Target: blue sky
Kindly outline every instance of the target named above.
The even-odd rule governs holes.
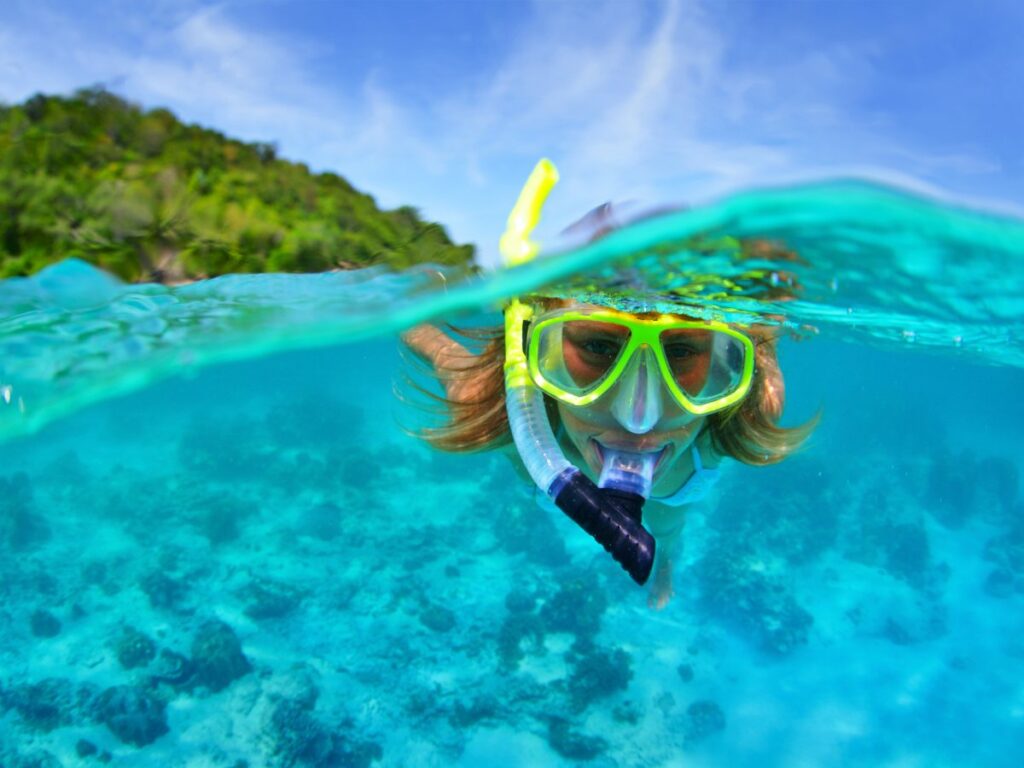
[[[410,203],[448,226],[455,239],[479,243],[483,261],[492,261],[509,206],[537,157],[550,156],[563,175],[546,211],[547,235],[605,200],[697,204],[738,189],[837,175],[870,176],[934,194],[963,198],[1017,211],[1024,210],[1024,4],[1009,0],[901,2],[897,0],[553,1],[539,2],[392,0],[332,2],[146,0],[6,0],[0,10],[0,101],[15,102],[36,92],[63,93],[99,82],[147,107],[168,106],[181,117],[244,139],[276,141],[283,156],[344,175],[387,207]]]

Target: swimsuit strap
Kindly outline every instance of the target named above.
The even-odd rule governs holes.
[[[720,476],[720,470],[716,468],[704,468],[699,451],[695,442],[691,449],[694,471],[676,492],[665,497],[651,497],[654,501],[671,506],[680,506],[697,502],[703,500],[709,495]]]

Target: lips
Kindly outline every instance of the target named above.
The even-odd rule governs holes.
[[[654,467],[655,476],[673,451],[672,444],[666,444],[655,450],[647,450],[635,445],[628,446],[624,445],[616,446],[606,446],[624,452],[641,453],[654,453],[658,455]],[[601,465],[603,466],[605,459],[605,446],[594,438],[590,438],[590,442]]]

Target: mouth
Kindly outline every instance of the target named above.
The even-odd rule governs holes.
[[[635,446],[625,446],[619,447],[619,450],[645,454],[656,454],[657,456],[654,467],[654,474],[656,477],[659,471],[674,450],[671,444],[666,444],[655,450],[637,450]],[[605,459],[605,446],[592,437],[589,441],[594,452],[601,466],[603,466]]]

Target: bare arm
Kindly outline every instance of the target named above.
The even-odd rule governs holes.
[[[424,323],[404,332],[400,338],[422,359],[430,363],[436,370],[445,370],[458,367],[460,363],[464,365],[466,361],[471,360],[472,356],[465,347],[432,324]]]
[[[459,342],[449,336],[436,326],[426,323],[414,327],[402,334],[402,340],[416,355],[433,367],[444,387],[447,397],[454,402],[472,402],[481,398],[486,371],[478,367],[477,358]]]

